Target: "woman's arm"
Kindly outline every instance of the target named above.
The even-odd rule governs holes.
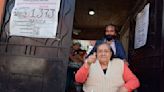
[[[139,87],[140,85],[138,78],[136,77],[128,67],[125,63],[124,65],[124,70],[123,77],[125,82],[124,87],[128,89],[128,92],[133,90]]]
[[[75,78],[76,82],[80,83],[84,83],[86,80],[88,76],[89,71],[89,67],[87,63],[85,62],[83,66],[79,69],[75,75]]]
[[[86,81],[89,73],[89,69],[91,64],[96,62],[96,53],[94,53],[94,54],[88,57],[85,61],[85,62],[81,68],[79,69],[75,75],[75,78],[76,82],[83,83]]]

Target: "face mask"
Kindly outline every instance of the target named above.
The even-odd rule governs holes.
[[[105,37],[107,41],[109,41],[115,38],[115,36],[110,35],[106,35]]]

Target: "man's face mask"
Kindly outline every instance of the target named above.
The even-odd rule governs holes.
[[[105,35],[106,40],[109,41],[115,38],[115,36],[113,35]]]

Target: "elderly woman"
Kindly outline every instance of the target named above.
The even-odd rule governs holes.
[[[124,64],[123,60],[117,58],[113,58],[113,52],[109,46],[105,43],[98,45],[97,49],[96,53],[95,53],[87,58],[85,61],[85,62],[82,67],[78,70],[75,76],[75,78],[76,82],[83,83],[83,88],[84,92],[130,92],[139,87],[140,84],[138,79],[137,78],[131,71],[126,64]]]

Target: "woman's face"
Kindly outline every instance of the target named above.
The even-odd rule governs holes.
[[[112,55],[112,53],[109,48],[107,44],[104,44],[100,45],[97,49],[97,58],[99,61],[100,62],[109,62],[110,59]]]

